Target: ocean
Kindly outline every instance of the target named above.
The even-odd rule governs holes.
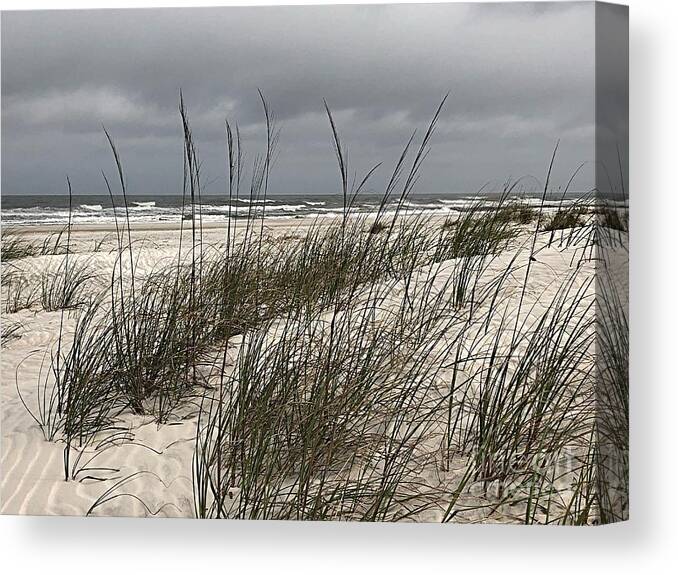
[[[226,221],[229,215],[239,218],[258,217],[265,213],[266,218],[296,218],[311,215],[319,217],[339,217],[343,210],[343,201],[340,195],[291,194],[287,195],[269,195],[266,201],[246,198],[233,199],[229,204],[228,197],[213,195],[202,196],[201,213],[204,222]],[[58,225],[67,225],[69,214],[69,198],[65,195],[1,195],[1,216],[3,225],[20,226],[53,224]],[[128,195],[129,221],[136,223],[165,222],[179,221],[191,212],[190,205],[182,206],[182,197],[177,195]],[[110,197],[101,195],[74,195],[72,199],[72,223],[109,224],[125,216],[124,203],[122,196],[114,197],[115,209],[112,204]],[[498,194],[474,195],[413,194],[404,205],[404,210],[444,214],[461,213],[480,200],[489,206],[497,202]],[[382,196],[365,194],[358,197],[352,209],[352,213],[371,213],[378,209]],[[541,198],[536,194],[532,196],[523,196],[522,201],[536,205],[540,204]],[[550,197],[547,205],[556,206],[561,200],[560,195]],[[398,203],[396,198],[387,205],[387,211],[393,211]],[[575,201],[579,194],[568,194],[568,202]]]

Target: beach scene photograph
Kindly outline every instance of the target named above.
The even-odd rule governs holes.
[[[2,115],[0,429],[0,513],[5,515],[599,526],[629,519],[628,137],[628,8],[593,2],[520,2],[15,11],[1,13]]]

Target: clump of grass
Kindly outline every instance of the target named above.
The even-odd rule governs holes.
[[[40,254],[40,248],[32,242],[27,241],[16,229],[10,228],[6,228],[2,230],[1,252],[0,253],[2,261],[9,261],[28,257],[32,257]]]
[[[58,231],[46,236],[39,249],[39,255],[64,255],[70,251],[70,222],[68,225]]]
[[[528,225],[537,219],[537,210],[533,207],[520,201],[514,201],[500,207],[496,217],[498,221],[506,221],[522,225]]]
[[[376,221],[370,226],[369,230],[369,234],[378,234],[388,230],[389,226],[385,222],[381,221]]]
[[[584,226],[586,223],[585,218],[586,210],[580,206],[568,207],[560,207],[554,214],[547,218],[543,225],[543,231],[553,232],[559,230],[565,230]]]
[[[4,290],[4,309],[6,314],[12,314],[31,307],[37,300],[37,293],[36,286],[31,283],[21,272],[9,271],[3,275],[2,282]]]
[[[593,498],[575,504],[563,491],[566,484],[591,471],[592,460],[580,465],[576,458],[587,454],[587,442],[595,424],[594,345],[594,318],[591,312],[595,303],[591,295],[592,277],[578,287],[576,273],[562,288],[529,330],[516,330],[509,308],[491,311],[501,318],[498,328],[486,338],[475,334],[465,345],[473,350],[475,368],[470,372],[471,389],[451,408],[456,415],[449,418],[448,437],[457,439],[457,453],[472,453],[472,462],[461,481],[467,487],[476,484],[487,503],[480,506],[450,505],[448,519],[471,510],[477,511],[484,505],[490,514],[504,504],[523,509],[522,521],[529,523],[578,523],[586,520],[577,505],[591,505]]]
[[[517,233],[513,220],[505,215],[504,197],[495,208],[486,210],[479,201],[472,206],[450,225],[444,224],[438,239],[433,256],[433,261],[454,260],[453,289],[455,294],[454,303],[458,308],[473,300],[478,281],[497,255],[504,251]]]
[[[386,285],[353,292],[346,305],[325,312],[304,310],[270,322],[248,336],[237,358],[234,373],[222,375],[217,392],[204,398],[196,440],[193,472],[195,511],[198,517],[278,519],[400,520],[422,512],[436,504],[435,488],[424,489],[417,476],[424,463],[423,446],[436,422],[435,411],[439,404],[432,393],[440,366],[435,357],[442,330],[435,322],[449,308],[444,300],[424,299],[426,303],[412,310],[405,295],[390,302],[394,313],[377,322],[374,313],[392,286]],[[424,335],[408,326],[428,322],[432,328]],[[415,502],[411,496],[419,489],[419,499]],[[409,298],[418,301],[411,289]]]
[[[87,293],[91,290],[91,284],[97,277],[90,267],[89,262],[69,262],[65,259],[55,268],[45,270],[42,275],[40,286],[40,303],[45,311],[56,311],[62,309],[74,309],[85,305],[92,295]]]
[[[68,480],[71,472],[70,459],[71,448],[87,446],[98,434],[115,429],[116,418],[124,409],[126,405],[114,387],[102,377],[108,358],[107,349],[101,345],[104,340],[90,337],[95,328],[98,309],[89,306],[78,318],[72,337],[67,337],[62,322],[57,342],[51,352],[43,360],[38,378],[35,404],[29,405],[24,399],[19,387],[17,374],[17,391],[21,401],[48,441],[64,441],[64,479]]]
[[[191,309],[191,285],[184,280],[177,281],[165,273],[158,273],[150,277],[136,293],[135,299],[117,303],[113,310],[113,319],[110,333],[106,334],[105,347],[109,350],[110,358],[102,377],[116,387],[134,413],[155,415],[159,422],[167,421],[173,410],[180,402],[200,382],[194,366],[205,349],[209,325],[208,319]]]
[[[443,226],[443,232],[440,236],[434,257],[434,261],[479,256],[488,256],[495,255],[507,248],[509,240],[515,237],[516,230],[511,226],[512,220],[505,215],[504,208],[501,203],[495,208],[487,210],[481,202],[477,202],[469,208],[456,220],[449,220]]]
[[[457,228],[463,228],[463,231],[455,231],[455,234],[459,234],[452,245],[460,252],[464,233],[475,235],[485,235],[488,240],[495,236],[493,240],[499,247],[503,239],[514,237],[515,233],[506,224],[528,225],[537,219],[537,211],[534,207],[517,200],[509,200],[509,190],[507,189],[494,207],[486,207],[481,200],[464,211],[460,217],[446,219],[441,226],[444,231],[451,231]]]
[[[59,255],[65,253],[66,248],[63,243],[65,230],[61,230],[52,234],[47,235],[41,243],[26,240],[17,228],[8,228],[2,230],[1,256],[3,261],[7,261],[43,255]]]
[[[597,212],[597,223],[601,226],[613,230],[624,232],[628,232],[629,227],[628,210],[620,210],[612,208],[603,208]]]
[[[612,202],[603,198],[596,201],[596,207],[592,210],[593,218],[593,223],[595,230],[591,242],[594,245],[602,252],[614,252],[620,249],[628,253],[629,215],[628,206],[625,202],[621,204],[617,202]]]

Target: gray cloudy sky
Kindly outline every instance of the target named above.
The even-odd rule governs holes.
[[[135,193],[180,193],[181,139],[177,109],[179,90],[183,89],[203,165],[208,194],[224,191],[225,117],[240,123],[249,160],[262,146],[263,119],[256,89],[261,88],[274,110],[281,128],[280,151],[271,188],[271,193],[330,193],[338,191],[338,180],[322,98],[329,100],[356,171],[383,160],[382,177],[374,180],[376,190],[413,128],[424,128],[442,95],[451,92],[417,190],[424,192],[471,192],[488,182],[499,183],[509,177],[532,175],[543,179],[556,139],[562,139],[554,181],[563,183],[581,162],[594,159],[594,15],[592,3],[478,4],[175,9],[15,12],[2,14],[2,194],[64,193],[66,173],[71,177],[75,193],[106,193],[99,170],[114,168],[101,128],[104,123],[116,140],[125,165],[130,190]],[[585,190],[593,186],[592,169],[582,171],[577,187]]]

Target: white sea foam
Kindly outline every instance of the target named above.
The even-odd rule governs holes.
[[[201,206],[195,206],[196,214],[201,213],[204,221],[225,221],[229,216],[234,217],[262,217],[264,210],[267,218],[292,218],[304,216],[334,217],[343,213],[340,198],[331,197],[326,200],[314,196],[310,199],[291,197],[286,201],[278,196],[277,200],[267,199],[265,207],[263,199],[240,198],[229,205],[227,201],[211,199],[215,204],[205,203]],[[95,203],[83,203],[74,208],[70,218],[75,223],[113,223],[116,218],[129,218],[130,222],[181,221],[182,210],[180,198],[166,205],[161,201],[130,201],[128,210],[118,201],[115,208]],[[462,196],[443,198],[413,196],[402,203],[401,210],[410,214],[421,212],[446,215],[463,212],[476,205],[487,208],[497,205],[498,199],[469,196]],[[48,206],[3,207],[3,222],[14,225],[67,224],[69,217],[68,209],[62,206]],[[544,203],[544,209],[549,211],[563,205],[580,202],[586,205],[595,205],[595,199],[572,198],[562,199],[551,195]],[[378,212],[380,199],[362,198],[351,207],[351,213],[368,214]],[[528,197],[516,200],[524,204],[539,207],[542,203],[542,197]],[[391,200],[383,209],[385,215],[394,213],[398,206],[398,200]],[[183,210],[190,211],[191,205],[186,205]]]
[[[259,199],[241,198],[237,198],[237,202],[238,201],[248,204],[271,204],[276,203],[276,200],[269,199],[263,200],[265,199]]]

